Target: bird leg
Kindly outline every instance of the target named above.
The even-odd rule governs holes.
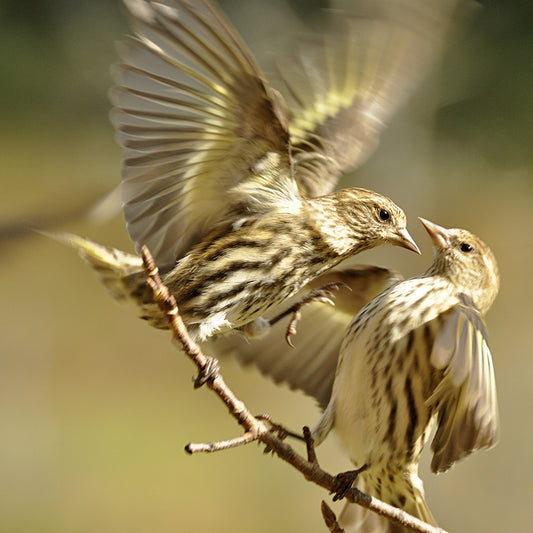
[[[335,476],[334,484],[329,494],[334,494],[333,501],[337,501],[345,497],[345,496],[348,491],[353,485],[357,478],[360,473],[364,471],[368,468],[368,464],[366,464],[361,467],[357,469],[340,473]]]
[[[287,342],[291,348],[295,348],[291,341],[291,336],[293,336],[297,333],[296,326],[297,322],[301,319],[301,308],[305,305],[314,302],[326,303],[334,306],[333,295],[333,291],[338,290],[343,287],[350,289],[348,285],[342,282],[334,282],[314,290],[286,310],[270,320],[268,325],[272,326],[280,320],[288,315],[292,314],[292,317],[287,328],[285,337]]]

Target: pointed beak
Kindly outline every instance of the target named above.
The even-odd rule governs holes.
[[[394,240],[393,244],[403,247],[407,249],[415,252],[419,254],[421,253],[417,245],[407,230],[407,229],[403,228],[396,231],[397,239]]]
[[[423,218],[419,217],[420,222],[422,223],[429,235],[435,247],[439,249],[442,249],[448,246],[448,231],[447,229],[432,222]]]

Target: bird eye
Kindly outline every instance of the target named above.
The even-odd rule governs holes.
[[[382,221],[388,221],[390,218],[390,214],[387,210],[383,209],[380,209],[379,212],[379,216]]]
[[[474,249],[470,244],[466,243],[462,243],[460,246],[461,251],[467,253],[471,252]]]

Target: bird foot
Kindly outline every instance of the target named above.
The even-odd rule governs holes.
[[[330,490],[330,494],[334,494],[333,501],[338,501],[345,497],[348,491],[353,485],[357,478],[359,474],[367,469],[369,465],[364,465],[358,469],[357,469],[340,473],[336,475],[334,479],[334,483],[332,489]]]
[[[194,389],[198,388],[202,386],[207,382],[215,379],[218,375],[220,367],[217,359],[209,357],[208,356],[205,364],[200,370],[197,376],[194,381]]]
[[[295,348],[290,338],[297,333],[296,326],[297,322],[301,319],[301,313],[300,311],[303,306],[313,302],[325,303],[333,306],[335,305],[333,299],[334,298],[333,291],[339,290],[341,288],[346,288],[351,289],[348,285],[342,282],[334,282],[314,290],[299,301],[294,304],[289,308],[269,321],[269,326],[273,325],[286,316],[292,314],[292,317],[287,328],[285,337],[288,344],[291,348]]]

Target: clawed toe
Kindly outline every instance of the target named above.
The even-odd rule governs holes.
[[[295,348],[290,338],[297,333],[296,325],[301,318],[301,308],[305,305],[314,302],[324,303],[331,305],[335,305],[333,299],[333,292],[342,288],[346,288],[351,289],[348,285],[342,282],[335,282],[324,286],[311,292],[306,296],[297,302],[288,309],[270,320],[270,325],[273,325],[286,316],[292,314],[292,317],[287,328],[285,337],[288,344],[291,348]]]
[[[198,388],[204,385],[205,383],[214,379],[218,376],[219,369],[220,369],[219,365],[218,360],[214,358],[208,357],[205,365],[201,369],[198,374],[198,375],[194,381],[194,388]]]
[[[334,483],[332,489],[330,490],[330,494],[334,494],[333,501],[337,501],[343,499],[347,493],[352,487],[357,478],[360,473],[367,469],[367,465],[363,465],[360,469],[353,470],[340,473],[335,476]]]

